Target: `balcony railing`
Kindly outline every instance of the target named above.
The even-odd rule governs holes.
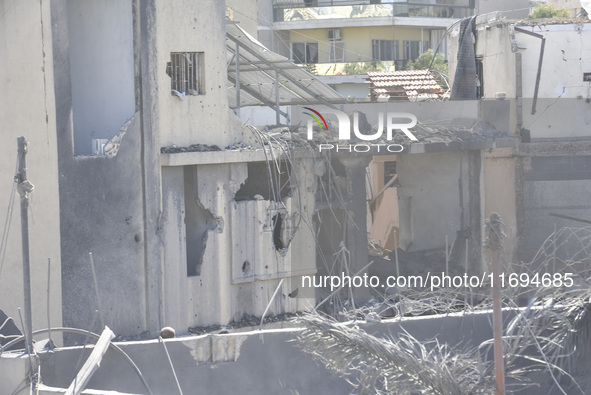
[[[473,0],[448,1],[453,4],[447,4],[408,2],[388,2],[384,1],[380,4],[369,4],[358,1],[315,1],[311,2],[285,1],[277,1],[274,5],[274,22],[286,21],[319,20],[353,18],[394,17],[424,17],[447,18],[464,18],[472,15],[474,10]]]

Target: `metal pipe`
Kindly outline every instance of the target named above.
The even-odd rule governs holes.
[[[409,196],[408,200],[408,204],[410,216],[410,236],[411,244],[414,239],[414,217],[412,201],[412,196]]]
[[[504,368],[502,328],[502,311],[501,288],[501,271],[500,254],[503,247],[503,240],[505,236],[503,229],[504,226],[499,213],[492,213],[490,217],[486,222],[485,228],[487,232],[486,245],[489,252],[493,277],[492,281],[493,305],[493,328],[494,352],[496,387],[496,395],[505,395]]]
[[[464,213],[464,207],[463,180],[463,146],[460,152],[460,160],[459,177],[458,181],[459,195],[460,217],[460,227],[463,231],[465,222]],[[458,260],[459,262],[459,257]]]
[[[89,255],[91,266],[93,280],[98,309],[101,322],[101,330],[105,327],[104,318],[100,298],[98,285],[93,256],[91,251],[90,253],[89,251]]]
[[[236,114],[240,119],[241,107],[240,100],[241,102],[240,93],[240,58],[239,49],[240,47],[238,42],[236,42],[235,45],[236,70]]]
[[[515,67],[516,77],[515,82],[516,86],[515,90],[516,106],[516,132],[521,134],[521,130],[523,126],[522,98],[523,97],[522,90],[522,58],[521,53],[517,52],[515,55]]]
[[[449,242],[448,235],[446,235],[445,238],[445,258],[446,270],[446,274],[449,274]]]
[[[533,116],[536,112],[536,108],[540,82],[542,65],[543,61],[545,46],[546,38],[542,36],[542,40],[540,50],[539,58],[538,67],[535,85],[534,94],[531,113]]]
[[[536,112],[536,108],[539,89],[539,85],[541,77],[541,72],[543,61],[545,46],[546,39],[543,35],[536,33],[528,31],[519,27],[515,27],[514,30],[541,39],[541,44],[539,56],[538,66],[535,85],[531,113],[533,116]]]
[[[18,170],[15,179],[17,184],[21,202],[21,222],[23,274],[24,305],[25,311],[25,325],[26,348],[28,353],[33,353],[32,342],[32,312],[30,276],[29,236],[28,229],[28,212],[29,202],[28,193],[33,190],[32,185],[27,181],[26,170],[26,163],[27,143],[24,137],[17,138],[18,146]]]
[[[180,394],[180,395],[184,395],[181,387],[173,364],[171,359],[167,348],[163,338],[160,335],[159,340],[163,345],[166,355],[172,371],[178,390]]]
[[[34,369],[33,367],[32,360],[32,354],[29,350],[27,347],[27,349],[28,359],[30,367],[29,374],[29,378],[32,383],[32,377]],[[19,317],[21,325],[24,329],[24,333],[29,333],[28,332],[24,323],[23,324],[23,319],[22,314],[20,306],[18,309]],[[30,341],[32,344],[32,334],[30,338],[28,335],[25,335],[25,341],[27,345]]]
[[[274,299],[281,287],[284,281],[284,279],[281,279],[266,307],[262,316],[261,315],[260,327],[262,330],[262,324],[263,326],[264,319]]]
[[[398,235],[396,230],[394,230],[394,246],[395,258],[396,272],[396,276],[399,277],[400,275],[399,267],[398,248],[398,244],[397,239]]]
[[[54,345],[51,334],[50,310],[50,287],[51,265],[51,258],[48,258],[48,267],[47,288],[47,316],[48,328],[49,346],[53,349]]]
[[[276,124],[280,126],[280,92],[279,87],[280,89],[279,82],[279,74],[278,70],[275,70],[275,99],[276,119]]]
[[[590,224],[591,224],[591,221],[583,219],[570,216],[563,215],[555,213],[549,213],[549,215],[555,217],[570,220],[583,223]]]
[[[553,240],[553,244],[552,263],[552,274],[556,273],[556,256],[557,246],[556,242],[557,234],[557,225],[558,224],[554,223]]]
[[[495,249],[490,250],[493,275],[493,325],[494,351],[496,386],[496,395],[505,395],[504,380],[504,367],[502,329],[502,313],[500,276],[500,251]]]

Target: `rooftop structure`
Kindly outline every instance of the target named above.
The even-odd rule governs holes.
[[[371,101],[409,100],[411,101],[432,100],[443,99],[445,92],[435,79],[429,70],[401,70],[403,71],[385,72],[368,72],[368,79],[370,83],[370,95]]]

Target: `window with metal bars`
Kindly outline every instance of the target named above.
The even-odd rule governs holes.
[[[167,73],[171,78],[171,90],[173,95],[197,95],[205,93],[203,74],[203,52],[179,52],[175,53],[171,53],[171,61],[167,65]]]

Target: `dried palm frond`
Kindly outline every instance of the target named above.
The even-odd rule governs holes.
[[[502,292],[503,306],[512,311],[504,325],[503,352],[507,393],[532,385],[545,385],[544,393],[560,393],[565,394],[584,393],[573,377],[574,367],[587,356],[583,352],[591,353],[591,227],[583,228],[564,228],[556,231],[545,240],[531,263],[514,264],[505,256],[507,275],[513,272],[515,286],[506,283]],[[350,324],[340,323],[328,318],[310,314],[297,319],[304,329],[298,337],[299,343],[304,350],[314,355],[328,367],[344,377],[362,393],[397,394],[486,394],[494,392],[492,338],[471,349],[458,350],[436,341],[420,341],[406,332],[395,339],[377,338]],[[378,301],[355,309],[352,297],[348,304],[338,303],[340,299],[337,294],[333,304],[340,307],[335,315],[352,319],[374,315],[380,316],[387,311],[402,321],[405,316],[427,315],[464,310],[467,315],[471,309],[490,309],[489,283],[478,289],[395,289]],[[566,286],[565,272],[572,276],[572,286]],[[536,281],[550,274],[552,282]]]
[[[406,332],[395,339],[384,339],[373,336],[358,328],[316,315],[308,314],[297,319],[305,327],[298,337],[299,345],[306,351],[314,355],[330,369],[343,376],[362,393],[405,394],[413,394],[417,393],[450,395],[471,394],[488,394],[493,392],[493,383],[484,376],[487,367],[481,363],[475,351],[458,351],[436,341],[421,342]]]
[[[568,394],[563,388],[565,384],[577,388],[579,393],[584,393],[579,387],[570,373],[573,364],[581,354],[580,351],[587,348],[591,337],[591,292],[590,288],[566,289],[557,289],[539,288],[530,305],[511,320],[507,325],[504,338],[505,342],[504,354],[505,364],[508,368],[526,373],[543,370],[549,373],[556,388],[563,394]],[[524,360],[529,363],[524,366]]]

